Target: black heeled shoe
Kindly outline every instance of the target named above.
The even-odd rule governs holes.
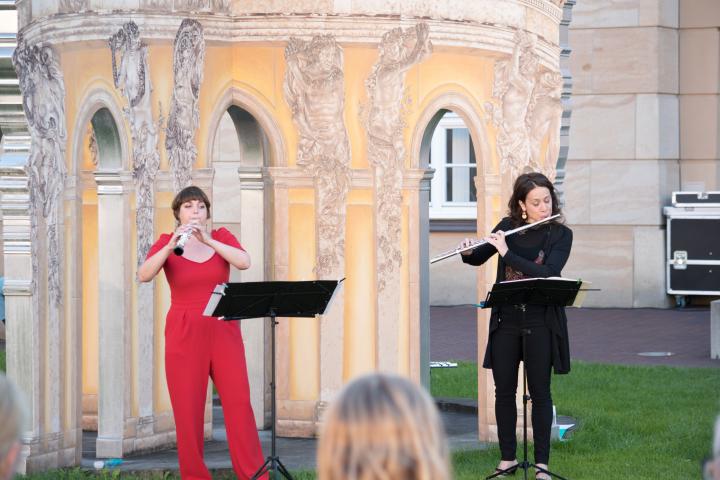
[[[506,477],[515,475],[518,469],[519,464],[516,464],[506,469],[495,468],[495,474],[501,473],[494,478],[497,478]]]
[[[536,471],[535,475],[535,479],[538,480],[552,480],[552,479],[551,475],[545,472],[540,471]],[[539,478],[538,475],[541,475]]]

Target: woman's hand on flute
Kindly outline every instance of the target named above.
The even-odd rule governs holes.
[[[188,229],[188,225],[180,225],[170,237],[169,241],[164,247],[167,251],[172,252],[176,247],[179,240],[183,233]]]
[[[498,230],[485,237],[485,241],[489,243],[494,246],[500,255],[500,256],[504,256],[508,251],[508,247],[505,240],[505,231]]]
[[[477,243],[478,242],[474,240],[469,238],[465,238],[458,246],[456,249],[461,250],[465,249]],[[472,249],[468,249],[470,250],[462,251],[460,255],[466,256],[471,254],[472,253]]]
[[[205,226],[201,226],[192,224],[189,226],[193,229],[192,234],[196,239],[202,243],[212,247],[211,243],[212,239]]]

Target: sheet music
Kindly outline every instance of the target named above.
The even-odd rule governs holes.
[[[210,297],[203,313],[204,316],[212,316],[220,300],[225,293],[226,284],[218,284],[215,288]]]
[[[338,293],[338,291],[342,288],[340,288],[343,284],[345,277],[342,278],[342,279],[338,281],[336,288],[335,288],[331,297],[326,306],[325,310],[321,315],[330,310],[332,304]]]

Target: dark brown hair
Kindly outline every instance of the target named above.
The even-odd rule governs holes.
[[[171,205],[175,219],[179,222],[179,211],[181,206],[185,203],[194,200],[202,201],[205,205],[207,210],[207,218],[211,219],[211,209],[210,211],[211,204],[208,197],[203,190],[196,186],[188,186],[180,191],[174,198]]]
[[[521,225],[526,222],[522,217],[523,212],[519,202],[525,203],[528,193],[536,187],[544,187],[548,189],[550,193],[552,202],[552,215],[561,213],[558,199],[553,185],[547,177],[541,173],[537,172],[531,172],[520,175],[516,180],[513,188],[513,192],[508,204],[508,214],[515,225]]]

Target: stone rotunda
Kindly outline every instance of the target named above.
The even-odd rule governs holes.
[[[472,185],[477,197],[478,232],[487,232],[503,214],[512,179],[526,169],[541,170],[562,183],[566,139],[560,135],[569,78],[561,71],[561,35],[573,2],[560,0],[388,1],[323,0],[17,0],[20,33],[13,58],[30,136],[23,163],[2,167],[3,254],[6,283],[8,373],[28,396],[30,421],[24,437],[23,472],[80,464],[83,430],[97,430],[97,456],[110,458],[173,445],[174,429],[164,372],[164,324],[170,293],[163,275],[147,285],[135,281],[135,269],[159,234],[174,229],[170,203],[175,191],[193,183],[211,194],[213,228],[223,226],[234,232],[254,260],[251,270],[233,273],[232,281],[347,279],[326,314],[313,319],[280,319],[277,344],[279,434],[293,436],[314,436],[325,405],[351,377],[372,370],[396,372],[429,385],[428,220],[430,138],[440,118],[451,110],[467,125],[473,148]],[[242,324],[257,427],[267,427],[269,412],[269,326],[260,319]],[[482,440],[495,438],[491,377],[480,370],[479,421]],[[478,296],[483,296],[494,275],[492,265],[478,270]],[[211,408],[208,402],[205,434],[211,435]],[[479,345],[485,343],[485,328],[479,328]]]

